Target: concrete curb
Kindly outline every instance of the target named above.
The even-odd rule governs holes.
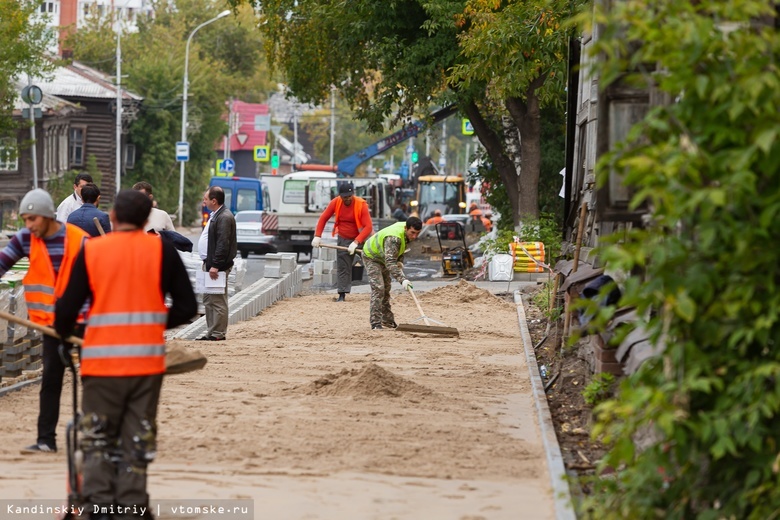
[[[567,476],[560,448],[555,431],[544,388],[544,383],[540,375],[533,344],[528,327],[521,294],[518,290],[514,294],[523,345],[530,377],[534,400],[536,404],[540,428],[545,449],[554,497],[556,520],[576,520],[576,516],[566,476]]]
[[[234,294],[229,300],[229,324],[234,324],[252,318],[277,301],[286,297],[292,297],[300,292],[303,282],[302,266],[298,266],[291,272],[279,278],[264,278],[260,279],[248,287]],[[204,315],[180,330],[170,337],[176,339],[192,340],[206,333],[207,327]]]

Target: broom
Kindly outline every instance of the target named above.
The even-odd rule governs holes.
[[[416,324],[399,324],[396,330],[403,332],[412,332],[434,334],[449,336],[459,336],[459,331],[455,328],[443,326],[440,322],[427,317],[423,311],[421,306],[416,296],[411,287],[408,287],[408,291],[412,296],[424,323],[424,325]],[[440,326],[432,325],[429,323],[432,321],[439,323]]]

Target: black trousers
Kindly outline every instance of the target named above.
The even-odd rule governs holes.
[[[60,403],[65,367],[59,351],[61,340],[44,334],[42,345],[42,361],[43,367],[41,385],[39,396],[39,406],[37,443],[56,448],[56,432],[60,411]],[[84,325],[77,325],[74,330],[74,335],[78,337],[84,337]],[[72,384],[78,384],[75,380]]]
[[[60,410],[60,401],[65,367],[59,353],[59,347],[61,343],[59,339],[44,335],[42,347],[42,361],[43,367],[41,385],[39,396],[39,411],[37,427],[37,443],[56,448],[56,431]]]

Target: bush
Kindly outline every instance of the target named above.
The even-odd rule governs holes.
[[[603,373],[595,374],[588,385],[583,389],[582,394],[586,404],[590,406],[595,406],[606,399],[611,395],[612,389],[615,382],[615,377],[610,373]]]
[[[771,22],[776,15],[772,4],[757,0],[699,3],[659,0],[648,10],[646,1],[630,0],[610,4],[612,11],[604,16],[602,35],[592,49],[609,58],[598,70],[600,88],[619,78],[634,85],[651,85],[674,102],[651,109],[644,120],[633,128],[625,143],[598,162],[597,177],[602,187],[611,174],[620,174],[635,195],[630,206],[652,208],[644,228],[635,227],[612,239],[600,256],[610,267],[633,275],[625,281],[621,304],[635,307],[652,341],[665,345],[665,351],[622,382],[618,397],[598,405],[594,433],[612,447],[600,465],[617,471],[612,478],[597,479],[583,507],[588,517],[602,519],[756,519],[777,518],[780,507],[780,296],[778,255],[774,245],[779,242],[780,186],[780,79],[775,58],[780,50],[780,37]],[[632,42],[630,56],[620,57],[628,42]],[[633,441],[640,435],[645,439],[640,451]],[[660,73],[646,72],[643,64],[649,64]]]

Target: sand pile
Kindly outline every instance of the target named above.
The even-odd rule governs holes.
[[[475,285],[465,280],[461,279],[457,284],[453,284],[431,290],[420,295],[419,299],[423,301],[438,302],[465,303],[477,303],[492,304],[497,303],[514,307],[514,304],[506,301]]]
[[[434,395],[432,391],[414,382],[392,373],[374,363],[370,363],[362,369],[343,369],[339,374],[328,374],[321,378],[314,381],[310,386],[309,393],[326,396],[359,397],[375,398],[380,397],[394,397],[417,398]]]

